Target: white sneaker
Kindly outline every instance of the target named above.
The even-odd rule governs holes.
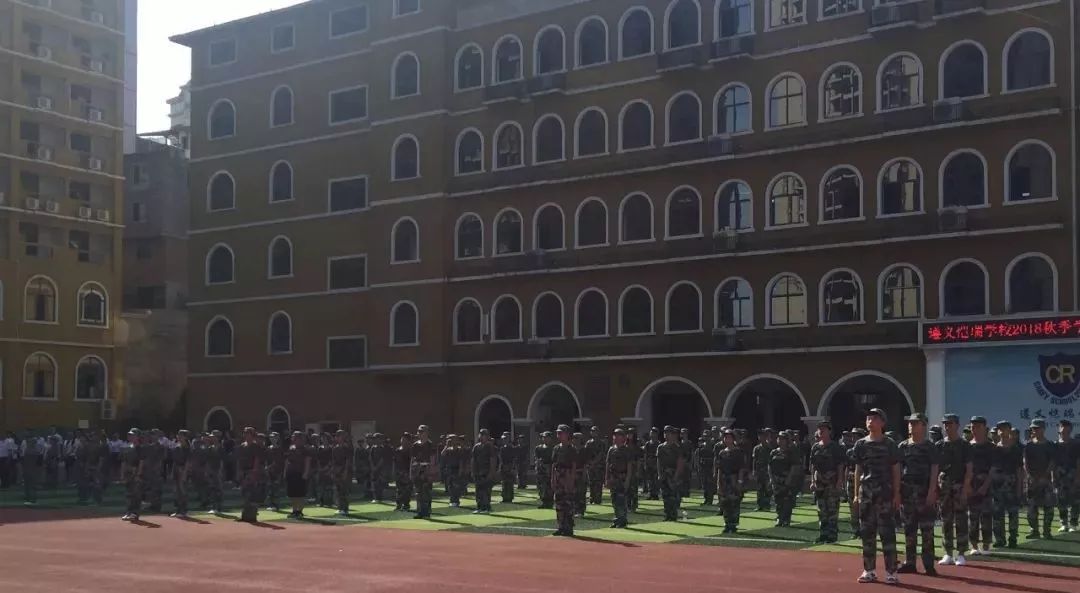
[[[979,556],[981,552],[978,548],[972,548],[967,552],[967,556],[972,556],[970,557]]]
[[[955,558],[955,565],[958,566],[965,566],[966,564],[966,560],[964,556],[958,554]]]
[[[948,554],[946,554],[939,560],[938,564],[944,566],[948,566],[956,564],[952,556]]]
[[[885,583],[891,585],[895,585],[900,583],[900,580],[896,573],[887,572],[885,580]]]
[[[876,582],[877,578],[874,571],[863,571],[859,578],[858,577],[857,582],[862,583],[871,583]]]
[[[1068,533],[1070,530],[1068,526],[1062,525],[1058,530],[1059,533]]]
[[[1071,528],[1070,526],[1070,532],[1076,533],[1080,533],[1080,527],[1076,526],[1072,526]]]

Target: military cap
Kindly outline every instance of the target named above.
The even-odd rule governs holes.
[[[255,428],[251,426],[248,426],[243,429],[244,434],[245,433],[253,433],[257,432]]]
[[[820,428],[827,428],[831,430],[832,429],[832,425],[830,421],[826,419],[827,420],[822,420],[817,423],[817,427]]]
[[[905,420],[908,422],[920,422],[924,424],[928,423],[928,419],[925,414],[916,412],[906,417]]]
[[[266,434],[261,432],[257,432],[256,437],[259,438],[264,439],[268,436]]]
[[[426,425],[421,425],[417,428],[417,432],[427,432],[430,428]]]
[[[1012,428],[1012,425],[1010,421],[1004,420],[999,420],[995,425],[995,427],[999,429],[1008,428]]]
[[[303,437],[304,435],[303,431],[298,430],[294,430],[292,433],[292,437]]]
[[[573,432],[572,434],[573,438],[583,438],[584,436],[584,434],[580,432]]]
[[[959,415],[952,413],[946,413],[942,418],[942,423],[959,423]]]
[[[335,432],[335,435],[341,436],[342,435],[346,435],[347,433],[344,429],[340,429]]]
[[[151,435],[159,436],[163,435],[163,432],[159,429],[155,428],[150,431]]]
[[[683,433],[689,433],[689,430],[686,428],[680,428],[679,430],[680,434]]]
[[[598,431],[600,430],[598,426],[594,425],[590,427],[590,432],[593,431]]]
[[[721,431],[722,436],[727,437],[725,436],[730,436],[734,437],[735,435],[734,431],[730,428],[726,428]]]
[[[1069,420],[1065,419],[1061,419],[1058,423],[1059,427],[1063,427],[1072,428],[1072,422]]]
[[[411,433],[407,432],[403,432],[402,435],[403,438],[412,438],[413,436]]]
[[[1044,419],[1040,418],[1036,418],[1031,420],[1029,427],[1030,429],[1041,428],[1045,428],[1046,424]]]
[[[770,427],[766,427],[763,431],[767,434],[776,434],[776,430],[774,428]]]
[[[665,425],[663,429],[664,434],[671,433],[678,433],[678,429],[670,425]]]
[[[549,437],[554,436],[554,433],[551,431],[545,431],[540,435],[543,437]]]
[[[632,426],[630,426],[625,429],[629,432],[627,433],[634,433],[636,432],[636,428]]]
[[[140,429],[136,428],[132,428],[128,431],[128,435],[141,436],[142,432]]]
[[[504,431],[502,434],[502,436],[511,436],[511,433],[508,431]]]
[[[490,433],[489,429],[485,428],[482,428],[479,430],[479,434],[482,435],[489,435]]]
[[[651,433],[654,432],[659,433],[660,431],[661,430],[657,427],[653,426],[654,427],[651,427],[649,432]]]
[[[977,424],[982,424],[984,425],[988,423],[985,417],[976,415],[970,418],[970,422],[972,425]]]
[[[182,429],[178,431],[177,436],[180,437],[190,437],[191,434],[189,430],[185,429]]]
[[[786,439],[790,439],[790,434],[788,431],[784,430],[778,433],[778,438]]]
[[[556,432],[561,433],[570,433],[571,431],[570,427],[568,425],[564,424],[559,424],[557,427]]]
[[[863,428],[859,427],[855,427],[852,432],[856,435],[859,436],[865,436],[867,435],[867,431]]]
[[[210,432],[211,436],[217,437],[221,437],[222,435],[222,431],[216,429]]]
[[[276,438],[280,438],[280,434],[278,432],[274,431],[273,431],[269,433],[269,438],[273,439]]]
[[[624,435],[627,433],[621,428],[616,428],[613,432],[614,435]]]
[[[867,416],[876,416],[883,421],[887,421],[887,415],[883,409],[879,408],[872,408],[867,412]]]
[[[848,430],[845,430],[841,432],[842,436],[847,436],[853,434],[852,431]]]

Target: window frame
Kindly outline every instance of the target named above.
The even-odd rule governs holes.
[[[725,228],[729,228],[737,233],[750,233],[755,231],[754,195],[752,186],[744,180],[739,178],[733,178],[725,181],[719,186],[714,196],[714,209],[713,216],[714,227],[713,229],[714,233],[721,233]],[[720,227],[720,218],[718,215],[721,206],[720,203],[724,190],[730,185],[741,185],[747,188],[749,192],[749,210],[748,225],[745,227]]]
[[[966,319],[984,317],[990,314],[991,310],[990,279],[989,271],[983,263],[977,259],[966,257],[962,257],[951,260],[943,267],[939,277],[938,286],[938,319]],[[945,297],[946,285],[945,281],[951,271],[961,263],[970,263],[975,265],[982,271],[983,279],[983,289],[984,295],[983,312],[972,315],[947,315]],[[924,318],[926,314],[924,310]]]
[[[410,133],[406,133],[396,138],[391,148],[391,164],[390,168],[391,172],[390,181],[394,182],[413,181],[422,178],[420,142],[416,136]],[[397,152],[402,143],[407,141],[411,141],[415,147],[415,162],[416,175],[404,177],[399,176],[398,168],[399,168]]]
[[[791,71],[787,71],[777,75],[766,85],[764,130],[768,132],[776,130],[783,130],[807,126],[809,124],[808,117],[808,99],[805,81],[800,74]],[[802,88],[801,96],[801,121],[778,125],[772,125],[773,113],[772,109],[773,95],[773,90],[780,81],[787,78],[791,78],[799,82]],[[785,95],[782,99],[789,101],[796,95]]]
[[[665,10],[663,29],[663,52],[671,51],[675,50],[701,46],[703,44],[702,31],[702,21],[701,6],[699,0],[685,0],[694,4],[696,9],[697,42],[690,44],[676,47],[672,47],[671,42],[671,15],[676,5],[683,0],[671,0],[668,4]]]
[[[522,342],[525,340],[523,310],[519,299],[512,294],[507,293],[501,295],[494,299],[489,316],[491,326],[489,333],[489,343],[509,343]],[[514,301],[517,307],[518,315],[518,319],[517,338],[505,339],[498,339],[497,334],[496,313],[500,304],[507,299]],[[565,320],[565,309],[564,311],[564,322]]]
[[[807,25],[809,22],[807,11],[806,0],[802,0],[802,19],[798,22],[792,22],[776,25],[772,25],[772,3],[766,0],[764,8],[764,31],[767,32],[787,29]],[[789,2],[795,0],[784,0]]]
[[[1046,141],[1036,138],[1030,138],[1017,142],[1007,153],[1004,160],[1004,175],[1003,206],[1013,206],[1057,201],[1059,199],[1057,161],[1056,151]],[[1047,151],[1050,157],[1051,179],[1051,196],[1033,198],[1026,200],[1011,200],[1012,169],[1011,164],[1013,159],[1021,149],[1032,145],[1040,147]]]
[[[416,0],[416,9],[408,12],[401,12],[400,7],[400,0],[394,0],[393,3],[392,18],[396,19],[421,13],[423,10],[421,0]]]
[[[522,215],[519,210],[513,207],[506,207],[497,212],[493,219],[492,248],[492,253],[491,257],[511,257],[523,255],[527,253],[526,247],[526,238],[524,230],[524,223],[525,219]],[[498,233],[499,220],[503,215],[512,212],[518,216],[519,232],[519,251],[509,251],[503,254],[498,253],[499,231]],[[564,219],[564,244],[565,242],[565,217]]]
[[[703,128],[702,103],[696,93],[690,90],[683,90],[674,94],[668,101],[665,108],[665,147],[689,144],[702,141],[704,132]],[[697,109],[697,136],[684,140],[672,141],[672,108],[677,100],[686,96],[692,97],[696,101]]]
[[[418,97],[422,95],[422,65],[418,55],[414,52],[410,51],[404,51],[396,56],[391,65],[390,76],[390,100],[396,100],[414,97]],[[414,60],[416,65],[415,92],[404,94],[398,94],[397,84],[398,80],[398,70],[401,60],[410,57]]]
[[[832,166],[823,173],[819,182],[818,225],[838,224],[866,221],[865,208],[865,185],[862,173],[854,164],[845,163]],[[858,185],[858,215],[850,218],[825,219],[826,184],[832,174],[839,172],[843,168],[854,172]]]
[[[279,23],[271,28],[270,37],[270,53],[274,55],[288,52],[294,50],[296,45],[296,30],[295,23],[291,22],[286,23]],[[289,47],[275,48],[276,34],[278,30],[288,28],[292,30],[292,38]]]
[[[610,221],[609,210],[605,201],[596,196],[589,196],[580,202],[576,208],[574,218],[574,249],[586,249],[606,247],[610,246]],[[604,240],[600,243],[585,245],[581,244],[581,215],[585,206],[594,202],[599,203],[603,209],[604,215]]]
[[[747,331],[756,329],[755,316],[755,306],[753,285],[741,276],[731,276],[724,279],[718,283],[713,295],[714,318],[713,329],[718,330],[731,329],[737,331]],[[721,315],[719,299],[722,289],[731,282],[740,283],[748,288],[749,294],[749,325],[738,325],[731,327],[725,327],[720,325]]]
[[[714,95],[712,115],[713,123],[712,130],[714,136],[721,136],[732,137],[754,133],[754,125],[753,93],[749,86],[740,81],[732,81],[721,87],[718,92]],[[727,92],[732,91],[738,87],[742,88],[747,91],[748,102],[745,104],[748,111],[748,127],[744,130],[733,132],[721,132],[719,128],[721,120],[719,116],[719,110],[721,106],[721,101]]]
[[[573,159],[580,159],[593,158],[610,155],[610,134],[609,121],[606,112],[598,106],[589,106],[580,111],[577,116],[574,123],[573,148]],[[580,150],[581,146],[581,125],[586,115],[592,113],[598,113],[602,119],[604,132],[603,137],[603,149],[601,152],[586,154],[582,154]]]
[[[207,44],[207,55],[206,66],[209,68],[219,68],[233,64],[239,61],[239,44],[236,38],[228,38],[226,39],[219,39],[211,41]],[[223,44],[228,44],[232,45],[232,59],[220,62],[214,62],[213,58],[215,46],[220,46]]]
[[[525,167],[527,162],[527,156],[525,150],[525,138],[522,126],[517,121],[509,120],[501,123],[496,129],[493,135],[492,154],[492,171],[497,171],[513,170],[519,168]],[[513,127],[517,128],[520,140],[520,161],[518,164],[501,167],[498,164],[499,139],[502,133],[507,127]]]
[[[939,212],[944,210],[962,208],[969,210],[986,208],[990,208],[989,177],[989,169],[986,157],[978,150],[974,148],[958,148],[947,154],[940,163],[938,174],[938,206]],[[945,179],[944,174],[949,164],[957,157],[965,153],[973,154],[979,158],[982,164],[983,200],[982,204],[968,205],[945,205],[944,183]]]
[[[565,123],[559,115],[554,113],[545,113],[536,119],[532,129],[532,165],[548,165],[567,161],[566,141],[567,137]],[[539,135],[541,125],[552,119],[556,120],[559,126],[561,141],[559,145],[560,149],[560,154],[558,158],[540,161],[539,151]]]
[[[100,283],[93,281],[87,281],[82,284],[76,293],[76,312],[75,317],[77,327],[101,330],[106,330],[110,328],[110,297],[105,287]],[[93,293],[97,292],[102,300],[102,323],[98,324],[87,322],[84,316],[83,297],[87,294]]]
[[[370,89],[368,84],[361,84],[354,86],[336,89],[329,91],[327,95],[327,105],[328,109],[327,114],[327,125],[331,127],[346,125],[352,123],[368,120],[370,116]],[[364,115],[358,117],[334,121],[333,100],[335,96],[344,93],[361,90],[359,89],[363,89],[365,105]]]
[[[875,218],[883,219],[926,214],[926,194],[925,190],[926,178],[925,173],[921,165],[916,159],[906,156],[899,156],[886,161],[879,170],[876,188],[877,198],[877,212]],[[910,212],[890,213],[884,213],[884,200],[885,196],[884,187],[886,173],[890,167],[901,162],[907,162],[913,164],[919,176],[919,209]]]
[[[287,127],[295,124],[295,94],[289,85],[283,84],[276,87],[271,93],[269,125],[270,128],[278,128]],[[281,91],[286,91],[290,94],[289,109],[289,118],[287,122],[283,123],[275,123],[275,119],[276,103],[278,95]]]
[[[866,324],[865,307],[865,289],[859,274],[850,268],[838,267],[829,270],[822,275],[819,281],[818,292],[818,317],[820,326],[836,326],[857,325]],[[829,279],[838,274],[849,274],[858,291],[857,303],[858,319],[850,321],[826,321],[826,314],[825,289]]]
[[[842,61],[829,65],[824,71],[819,81],[818,107],[819,123],[826,123],[862,117],[865,112],[865,78],[860,68],[852,62]],[[828,79],[833,72],[841,68],[850,68],[858,79],[858,85],[855,95],[857,99],[859,108],[854,113],[830,116],[828,114],[827,89]]]
[[[1046,30],[1036,27],[1027,27],[1014,32],[1003,46],[1001,62],[1002,83],[1001,90],[1002,94],[1009,94],[1034,91],[1056,87],[1057,83],[1056,69],[1057,65],[1056,54],[1056,47],[1053,37]],[[1049,67],[1050,81],[1046,84],[1016,89],[1009,89],[1009,52],[1014,44],[1023,36],[1029,33],[1041,34],[1047,41],[1049,46]]]
[[[511,34],[505,34],[496,40],[492,47],[492,52],[490,86],[496,86],[524,80],[525,74],[525,48],[518,36]],[[506,80],[501,80],[498,74],[499,65],[498,54],[498,50],[503,43],[510,40],[516,41],[518,48],[518,58],[519,62],[517,76]],[[565,65],[565,49],[563,56]],[[565,45],[565,36],[564,38],[564,47]]]
[[[363,3],[345,7],[330,11],[328,15],[328,38],[331,40],[341,39],[362,34],[366,32],[370,29],[370,9],[367,3]],[[359,9],[363,9],[365,23],[363,27],[357,30],[336,34],[333,33],[334,17],[338,14]]]
[[[236,255],[231,246],[223,242],[218,242],[209,248],[205,257],[205,265],[204,286],[209,287],[230,285],[237,283],[236,270]],[[229,280],[220,282],[212,282],[210,275],[211,262],[213,255],[222,247],[230,253],[231,269]]]
[[[75,375],[73,401],[78,402],[101,402],[108,399],[109,393],[109,370],[108,365],[102,357],[93,354],[89,354],[80,358],[75,367]],[[99,364],[103,374],[102,380],[103,392],[101,397],[93,398],[80,398],[79,395],[80,386],[79,382],[80,376],[80,370],[83,364],[92,360],[96,360]]]
[[[453,345],[469,345],[484,344],[485,331],[484,322],[486,315],[483,307],[478,300],[472,297],[464,297],[456,303],[453,311],[452,324],[452,335],[451,337]],[[458,338],[460,326],[458,316],[462,306],[467,303],[474,304],[479,312],[479,340],[475,341],[459,341]]]
[[[749,13],[750,17],[749,28],[747,32],[729,36],[721,36],[722,26],[721,28],[720,13],[722,6],[723,0],[715,0],[714,4],[712,24],[713,28],[713,39],[714,43],[724,40],[756,35],[756,13],[754,0],[749,0]]]
[[[655,112],[650,103],[644,99],[633,99],[624,104],[619,113],[618,124],[618,144],[616,152],[618,154],[656,149],[656,129]],[[631,107],[641,104],[647,108],[649,115],[649,123],[650,141],[648,145],[644,146],[628,148],[625,147],[625,141],[624,126],[625,116]]]
[[[938,94],[937,99],[940,101],[946,100],[945,93],[945,65],[949,56],[956,50],[962,46],[970,44],[978,48],[982,56],[982,75],[983,81],[982,90],[979,94],[961,97],[952,97],[952,99],[958,99],[962,101],[968,101],[983,98],[989,96],[989,55],[984,45],[973,39],[960,39],[951,44],[940,54],[938,66]]]
[[[577,70],[593,68],[605,65],[611,63],[610,31],[606,20],[598,14],[594,14],[581,19],[576,28],[574,38],[574,47],[575,51],[574,60],[574,69]],[[600,61],[588,64],[583,64],[581,59],[582,55],[581,36],[586,25],[592,22],[598,22],[603,26],[604,59]]]
[[[421,262],[421,256],[420,251],[421,239],[420,226],[413,216],[402,216],[396,220],[391,230],[390,263],[392,265],[413,264]],[[414,227],[416,232],[415,239],[415,247],[416,257],[412,259],[398,259],[396,251],[397,241],[397,234],[401,225],[409,221]]]
[[[673,283],[666,292],[664,309],[665,319],[664,331],[665,335],[684,335],[700,333],[704,330],[704,313],[702,305],[702,292],[699,286],[695,282],[688,280],[681,280]],[[684,286],[690,286],[695,290],[697,297],[697,327],[693,329],[677,330],[671,330],[671,298],[675,290]]]
[[[370,197],[370,177],[366,174],[328,179],[326,187],[327,209],[327,213],[336,214],[343,214],[366,211],[371,208]],[[364,205],[359,208],[351,208],[334,210],[332,202],[332,190],[335,183],[362,180],[364,180],[365,192]]]
[[[235,104],[231,99],[225,98],[219,98],[213,102],[207,112],[206,129],[206,137],[208,141],[216,141],[225,140],[237,137],[239,134],[239,120],[238,111]],[[214,114],[217,108],[223,104],[228,104],[232,110],[232,133],[218,136],[212,134]]]
[[[486,256],[485,225],[482,218],[474,212],[469,211],[461,214],[455,223],[454,228],[454,257],[455,261],[465,261],[482,259]],[[459,256],[460,250],[460,234],[462,222],[468,218],[475,218],[479,224],[480,232],[480,236],[479,255],[471,256]]]
[[[643,285],[639,284],[634,284],[626,287],[620,294],[618,301],[618,328],[617,336],[622,337],[645,336],[652,336],[656,335],[655,310],[655,300],[649,289]],[[624,332],[624,302],[626,296],[631,290],[639,289],[643,291],[649,300],[649,331],[645,332]]]
[[[704,214],[702,210],[702,198],[701,194],[696,187],[690,185],[684,184],[673,189],[666,198],[664,210],[665,214],[664,235],[664,241],[681,240],[699,238],[703,237],[703,220]],[[691,234],[679,235],[671,235],[671,209],[672,199],[683,190],[688,190],[693,193],[696,198],[698,217],[697,232]]]
[[[22,399],[33,401],[59,401],[59,367],[55,358],[52,354],[42,351],[34,351],[27,356],[24,360],[22,376]],[[43,356],[51,362],[52,366],[53,383],[52,390],[52,397],[39,397],[27,396],[26,376],[31,360],[39,356]]]
[[[467,127],[459,132],[455,140],[454,159],[454,176],[467,176],[480,174],[486,172],[485,136],[480,130],[474,127]],[[464,137],[470,133],[474,133],[480,140],[480,169],[473,171],[463,172],[460,167],[461,161],[461,143]]]
[[[877,302],[876,323],[886,323],[917,322],[926,317],[925,284],[925,276],[919,267],[909,262],[897,262],[884,268],[878,277],[876,298]],[[918,279],[918,307],[919,313],[917,317],[902,317],[886,318],[883,312],[886,293],[885,280],[891,273],[902,268],[910,268]]]
[[[1005,269],[1004,300],[1007,314],[1025,315],[1036,315],[1042,313],[1056,313],[1060,311],[1059,280],[1059,272],[1056,264],[1052,258],[1041,252],[1029,251],[1018,255],[1011,260]],[[1012,275],[1017,265],[1023,261],[1032,258],[1041,260],[1049,267],[1052,277],[1052,302],[1051,309],[1033,312],[1013,313]]]
[[[295,201],[295,170],[289,161],[283,159],[277,161],[270,167],[268,185],[268,204],[274,204],[291,202]],[[275,181],[275,174],[279,166],[283,165],[289,169],[289,197],[286,199],[274,200]]]
[[[208,214],[233,211],[237,210],[237,185],[235,177],[228,171],[223,169],[215,172],[209,176],[206,189],[206,213]],[[232,203],[230,207],[222,208],[212,208],[213,198],[212,192],[215,181],[222,175],[227,176],[230,180],[232,184]]]
[[[808,197],[808,187],[802,176],[792,171],[785,171],[778,174],[772,178],[767,186],[764,198],[765,214],[765,224],[763,228],[767,231],[774,230],[805,227],[809,226]],[[803,221],[799,223],[785,224],[776,225],[773,221],[772,200],[773,194],[773,190],[777,183],[788,176],[794,177],[802,186],[803,190],[803,204],[802,208],[803,212]]]
[[[407,299],[396,302],[392,307],[389,318],[389,342],[388,347],[393,348],[419,347],[421,343],[420,336],[420,318],[419,309],[413,301]],[[414,314],[414,341],[410,342],[398,342],[396,329],[396,316],[399,310],[403,306],[408,306],[412,307]]]
[[[621,16],[619,21],[618,28],[617,61],[622,61],[631,60],[653,55],[657,54],[656,45],[655,18],[647,6],[643,5],[636,5],[627,8]],[[623,35],[626,22],[631,14],[639,11],[643,12],[647,15],[649,20],[650,42],[650,51],[630,56],[626,56]]]
[[[534,36],[532,58],[532,77],[548,76],[567,72],[567,65],[566,36],[564,31],[561,26],[553,24],[549,24],[540,28]],[[541,40],[549,31],[557,31],[561,41],[561,58],[560,63],[557,68],[544,72],[540,72],[540,67],[541,63],[540,56]],[[524,79],[524,45],[521,46],[522,76]],[[504,37],[517,37],[512,35],[508,35]],[[504,82],[514,82],[511,80]]]
[[[599,287],[591,286],[582,290],[575,299],[574,308],[574,339],[602,339],[611,337],[610,324],[610,302],[606,294]],[[582,334],[580,329],[581,323],[581,304],[584,297],[592,293],[599,294],[603,301],[604,305],[604,329],[603,333],[586,335]]]
[[[485,64],[483,48],[478,44],[474,42],[470,42],[461,46],[455,55],[454,64],[454,92],[458,93],[471,91],[481,89],[485,86]],[[468,48],[476,48],[480,59],[479,64],[480,80],[478,85],[474,86],[466,87],[461,86],[460,68],[462,58],[465,52]]]
[[[656,220],[655,207],[651,198],[646,192],[634,190],[630,192],[623,197],[620,201],[618,213],[618,222],[619,232],[618,245],[628,245],[648,243],[657,241],[655,223]],[[644,239],[626,239],[624,236],[624,214],[625,206],[629,199],[639,195],[644,197],[649,206],[650,238]]]
[[[295,273],[295,251],[294,246],[290,238],[283,234],[279,234],[272,239],[268,244],[267,251],[267,280],[275,280],[293,278]],[[274,275],[274,248],[280,240],[284,240],[288,244],[289,250],[289,274]]]
[[[560,295],[556,292],[552,290],[547,290],[537,295],[533,300],[531,316],[532,324],[532,330],[531,335],[532,339],[541,340],[562,340],[567,339],[565,319],[566,315],[566,310],[565,303]],[[559,336],[538,336],[538,311],[541,300],[549,296],[555,298],[559,304]]]
[[[858,7],[848,12],[828,16],[824,14],[825,10],[825,3],[829,0],[818,0],[817,22],[825,22],[866,13],[866,2],[873,2],[875,6],[882,4],[880,0],[856,0]]]
[[[291,317],[285,310],[278,310],[271,314],[268,319],[267,330],[267,356],[285,356],[294,354],[294,334],[293,329],[294,325]],[[287,350],[275,351],[273,348],[273,328],[275,320],[282,316],[287,321],[289,329],[289,345]]]
[[[811,326],[809,315],[811,311],[809,307],[809,294],[806,283],[798,274],[791,272],[781,272],[772,277],[766,285],[765,296],[765,322],[764,329],[784,329],[809,327]],[[803,304],[805,311],[805,321],[801,323],[795,323],[777,324],[773,318],[772,311],[773,291],[777,283],[781,280],[788,277],[791,277],[800,283],[803,289],[802,294]],[[787,314],[790,318],[790,309]],[[791,298],[790,294],[785,298]]]
[[[564,251],[568,249],[568,245],[566,229],[566,219],[564,210],[560,205],[554,202],[547,202],[535,208],[532,225],[532,250],[539,252],[553,252]],[[540,235],[539,229],[541,213],[552,207],[558,211],[561,223],[561,246],[554,248],[544,248],[539,245]]]
[[[60,299],[61,297],[58,285],[55,280],[48,276],[43,274],[37,274],[30,277],[24,285],[23,292],[23,306],[22,323],[42,325],[60,325]],[[53,293],[52,300],[52,321],[44,320],[37,320],[28,318],[26,314],[28,301],[27,295],[31,284],[38,280],[42,280],[51,287]]]
[[[221,359],[234,358],[236,355],[236,338],[235,327],[231,320],[225,315],[218,314],[212,317],[206,324],[204,330],[204,358],[213,359]],[[226,354],[210,354],[210,337],[211,329],[219,322],[223,322],[229,327],[229,352]]]
[[[326,257],[326,293],[333,294],[357,292],[363,292],[370,289],[370,262],[367,253],[351,254],[333,256]],[[331,274],[333,262],[348,259],[364,259],[364,275],[363,286],[358,286],[342,288],[333,288],[332,283],[333,279]]]
[[[875,114],[888,113],[923,107],[926,105],[926,76],[925,67],[921,59],[917,54],[906,51],[900,51],[889,55],[879,64],[875,80]],[[886,68],[892,61],[903,58],[909,58],[913,60],[917,69],[916,77],[918,89],[917,101],[913,101],[910,105],[898,107],[885,107],[883,97]]]
[[[332,372],[352,372],[370,369],[370,360],[368,351],[369,343],[366,335],[344,335],[342,336],[327,336],[325,341],[326,355],[326,370]],[[362,366],[335,367],[331,366],[331,342],[346,341],[347,340],[362,340],[364,361]]]

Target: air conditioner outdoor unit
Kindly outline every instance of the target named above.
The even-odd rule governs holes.
[[[722,246],[728,249],[734,249],[738,246],[739,236],[738,232],[734,229],[729,227],[724,227],[714,233],[714,239],[721,242]]]
[[[92,209],[88,207],[79,207],[78,214],[79,218],[84,219],[90,219],[92,216]]]
[[[101,420],[110,421],[115,420],[116,414],[115,406],[112,400],[107,399],[103,399],[101,403]]]
[[[26,198],[25,205],[27,210],[38,211],[41,207],[40,200],[36,198]]]
[[[52,60],[52,51],[50,47],[43,45],[38,45],[36,49],[36,55],[40,58],[46,60]]]
[[[36,106],[38,109],[51,111],[53,108],[53,103],[51,97],[45,96],[38,96],[36,100]]]
[[[97,220],[101,222],[109,222],[111,219],[111,212],[105,209],[96,210]]]
[[[40,7],[47,8],[52,8],[52,0],[34,0],[34,4]]]
[[[104,14],[97,11],[95,11],[90,14],[90,19],[94,24],[104,25]]]
[[[38,146],[36,151],[36,155],[37,159],[47,161],[53,161],[53,152],[51,147],[43,146]]]
[[[93,122],[102,122],[104,118],[102,110],[95,108],[88,108],[88,119]]]
[[[966,231],[968,227],[968,219],[967,221],[968,208],[961,206],[959,207],[950,207],[939,210],[939,226],[940,230],[945,232]]]
[[[873,8],[871,14],[871,22],[872,26],[883,26],[899,22],[901,18],[900,6],[889,5],[878,6]]]
[[[103,162],[100,158],[94,157],[89,157],[88,162],[88,168],[92,170],[99,171],[103,170],[104,166]]]
[[[958,97],[954,97],[941,100],[935,101],[933,105],[933,117],[935,122],[949,122],[958,121],[963,118],[963,100]]]
[[[45,210],[49,213],[54,214],[58,214],[60,211],[60,207],[59,203],[53,200],[47,200],[45,203]]]
[[[104,64],[101,60],[91,59],[89,63],[91,70],[97,73],[102,73],[104,68]]]

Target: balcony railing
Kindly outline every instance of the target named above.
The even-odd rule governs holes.
[[[894,26],[903,23],[916,23],[919,19],[919,4],[907,3],[909,4],[886,4],[873,7],[869,14],[870,27],[873,28]]]
[[[986,0],[935,0],[935,12],[939,15],[944,15],[961,12],[984,9],[986,8]]]

